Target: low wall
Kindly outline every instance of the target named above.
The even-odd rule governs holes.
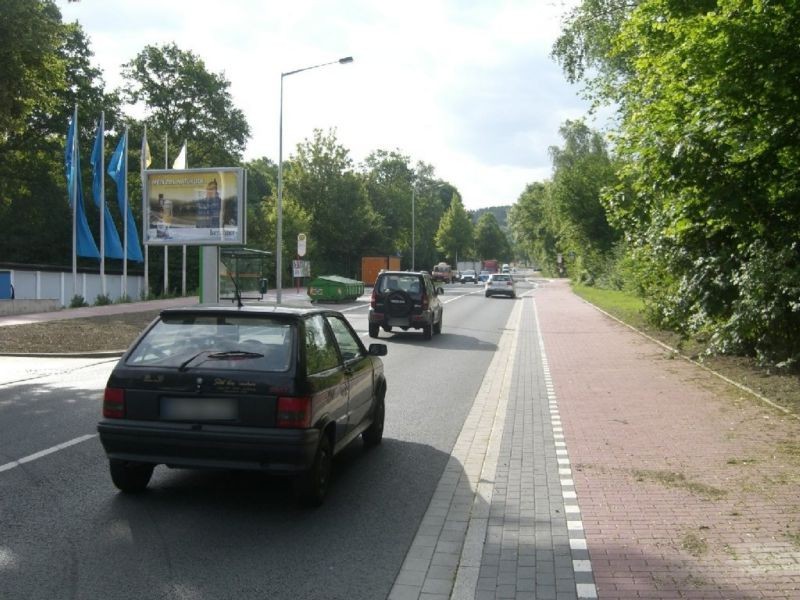
[[[22,299],[20,300],[0,300],[0,316],[24,314],[29,314],[55,311],[60,308],[59,300],[53,299]]]

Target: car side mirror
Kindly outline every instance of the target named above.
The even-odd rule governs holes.
[[[437,287],[436,290],[437,295],[444,295],[445,292],[443,287]]]
[[[386,356],[388,351],[388,347],[384,344],[378,343],[374,343],[369,345],[368,354],[372,356]]]

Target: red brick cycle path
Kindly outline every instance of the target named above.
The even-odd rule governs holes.
[[[663,348],[609,318],[573,294],[565,281],[553,281],[538,289],[534,295],[563,425],[599,599],[663,598],[732,599],[783,598],[800,599],[800,421],[776,411],[685,360],[671,358]]]

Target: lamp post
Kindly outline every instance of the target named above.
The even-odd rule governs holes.
[[[416,187],[412,185],[412,266],[411,270],[416,272],[415,265],[415,208],[415,197]]]
[[[282,177],[283,163],[282,156],[283,134],[283,83],[285,77],[298,73],[334,64],[347,64],[353,62],[353,58],[349,56],[337,60],[281,73],[280,100],[279,141],[279,159],[278,182],[276,251],[276,303],[280,304],[282,300],[282,223],[283,217],[282,200],[283,190]]]

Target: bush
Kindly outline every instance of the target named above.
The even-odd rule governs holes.
[[[105,294],[99,294],[96,298],[95,302],[95,306],[105,306],[113,304],[113,299],[109,295]]]
[[[72,297],[68,308],[77,308],[89,306],[82,295],[76,295]]]

